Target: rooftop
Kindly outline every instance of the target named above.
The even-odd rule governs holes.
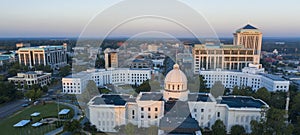
[[[130,102],[135,101],[131,99],[129,95],[105,95],[107,94],[95,97],[92,101],[92,105],[108,105],[123,106],[127,103],[125,102]]]
[[[197,101],[208,102],[212,102],[212,101],[207,93],[190,93],[188,96],[188,100],[191,101]]]
[[[141,96],[140,101],[144,101],[148,100],[155,101],[162,101],[163,97],[163,94],[159,92],[154,92],[156,93],[152,92],[148,92],[150,93],[142,93]]]
[[[221,101],[220,104],[226,104],[231,108],[260,108],[265,105],[268,105],[266,104],[262,101],[258,99],[255,99],[251,97],[243,96],[223,96]]]
[[[248,24],[241,29],[257,29],[257,28],[249,24]]]
[[[63,48],[63,46],[59,45],[55,46],[43,46],[29,47],[25,47],[18,49],[21,50],[30,50],[28,49],[33,50],[39,50],[50,49]]]
[[[192,133],[199,130],[200,128],[198,122],[194,119],[192,118],[190,113],[188,104],[187,102],[179,101],[169,101],[165,103],[165,112],[164,117],[160,120],[159,127],[161,129],[172,133],[175,132],[188,133]]]
[[[279,76],[274,75],[270,74],[260,73],[260,75],[261,75],[268,78],[273,80],[276,81],[287,81],[283,78],[282,78]]]

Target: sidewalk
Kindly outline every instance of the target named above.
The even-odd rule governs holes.
[[[80,109],[76,106],[72,104],[61,102],[55,102],[57,103],[71,107],[74,111],[74,115],[72,119],[72,120],[76,119],[74,120],[79,120],[82,113]],[[59,128],[58,128],[47,133],[44,135],[55,135],[61,133],[63,130],[63,126]],[[78,115],[79,114],[81,115]]]

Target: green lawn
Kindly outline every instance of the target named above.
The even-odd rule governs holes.
[[[32,105],[18,112],[11,116],[0,121],[0,129],[1,135],[18,135],[23,134],[38,135],[46,133],[56,128],[56,124],[43,125],[43,126],[36,128],[35,128],[30,125],[44,118],[51,117],[57,117],[58,111],[58,107],[56,103],[47,103],[44,105],[38,105],[34,106]],[[14,128],[13,125],[24,119],[30,119],[30,114],[34,113],[35,112],[40,112],[41,114],[40,116],[31,118],[33,121],[25,126],[26,127],[18,128]],[[70,115],[69,113],[69,118],[72,118],[74,113],[73,109],[67,106],[59,104],[59,110],[66,108],[71,110]]]

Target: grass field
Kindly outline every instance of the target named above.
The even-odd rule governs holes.
[[[36,105],[34,106],[32,105],[18,112],[11,116],[0,121],[0,134],[3,135],[18,135],[22,134],[39,135],[46,133],[54,129],[55,129],[57,124],[50,124],[35,128],[30,125],[42,119],[42,118],[57,117],[58,111],[58,107],[56,103],[47,103],[44,105]],[[36,117],[32,117],[32,121],[24,127],[19,128],[15,128],[12,126],[22,120],[26,119],[28,120],[30,119],[30,115],[35,112],[40,112],[41,114],[40,116]],[[67,106],[63,105],[59,105],[59,110],[64,109],[69,109],[71,110],[69,115],[69,119],[73,117],[74,113],[73,109]]]

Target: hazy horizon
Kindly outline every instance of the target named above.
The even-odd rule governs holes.
[[[0,15],[2,18],[0,24],[0,38],[16,38],[20,37],[24,38],[41,37],[79,37],[87,24],[91,21],[93,17],[111,7],[125,0],[112,0],[108,1],[104,0],[92,0],[88,1],[80,0],[65,1],[57,0],[46,0],[42,1],[30,0],[3,0],[0,5]],[[181,0],[179,1],[196,11],[206,20],[218,37],[226,37],[230,38],[235,31],[240,28],[249,23],[260,29],[263,33],[263,37],[300,37],[300,19],[297,14],[300,12],[299,4],[300,6],[300,1],[294,0],[287,1],[275,0],[267,0],[263,1],[259,0],[250,0],[238,1],[234,0],[230,1],[216,0],[209,1],[201,0]],[[143,28],[143,25],[138,24],[136,25],[130,25],[116,33],[115,37],[124,37],[128,36],[137,29]],[[115,13],[114,18],[118,18],[121,13],[126,14],[132,12],[129,8]],[[156,26],[165,28],[168,31],[178,31],[174,26],[163,25],[168,27]],[[180,37],[186,37],[185,33],[179,30],[176,34]],[[191,29],[197,29],[197,27],[208,27],[195,24]],[[130,6],[137,6],[135,7],[145,6],[139,3]],[[193,22],[194,18],[188,15],[189,21]],[[111,19],[111,16],[107,16],[102,20],[107,20]],[[168,8],[168,5],[162,5],[167,8]],[[174,12],[175,16],[178,14]]]

